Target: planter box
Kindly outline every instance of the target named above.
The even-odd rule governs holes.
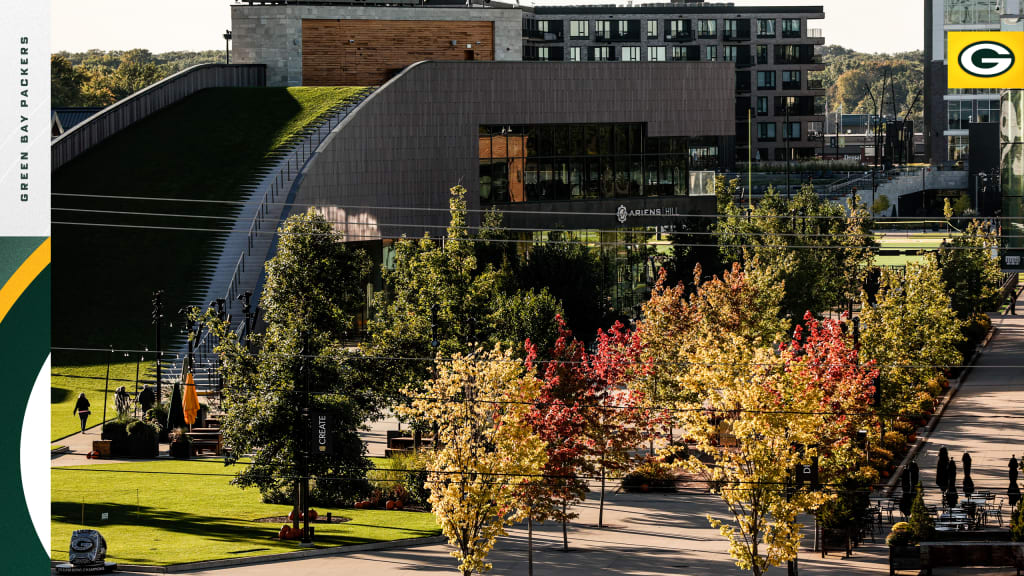
[[[112,452],[112,440],[94,440],[92,444],[92,450],[98,453],[99,457],[110,457]]]
[[[890,576],[894,576],[896,570],[921,570],[920,546],[894,546],[889,548],[889,556]]]

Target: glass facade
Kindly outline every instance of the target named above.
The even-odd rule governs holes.
[[[486,125],[479,128],[480,192],[482,205],[536,201],[554,201],[657,196],[684,196],[690,194],[690,171],[713,169],[720,163],[717,138],[648,137],[645,123],[629,124],[552,124],[530,125]]]
[[[999,14],[996,10],[998,0],[944,0],[944,24],[949,25],[999,25],[1000,21]]]
[[[1008,90],[1003,92],[1001,100],[1000,140],[1001,144],[1000,157],[1000,185],[1002,196],[1001,216],[1016,219],[1002,221],[1003,245],[1008,248],[1024,249],[1024,90]],[[1020,256],[1019,250],[1015,255]]]

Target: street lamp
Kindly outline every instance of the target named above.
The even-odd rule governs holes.
[[[226,30],[223,36],[225,43],[225,52],[226,64],[230,64],[230,57],[229,44],[232,38],[232,34],[231,30]]]

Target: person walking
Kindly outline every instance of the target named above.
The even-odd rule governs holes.
[[[73,411],[79,415],[81,422],[81,429],[82,433],[85,433],[87,420],[90,413],[90,404],[83,391],[78,398]]]

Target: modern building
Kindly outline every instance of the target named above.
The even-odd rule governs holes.
[[[745,162],[748,156],[748,129],[753,143],[749,155],[754,161],[812,157],[822,149],[825,87],[813,74],[825,68],[814,50],[825,42],[819,30],[811,27],[813,20],[825,18],[822,7],[739,6],[706,3],[698,0],[616,6],[541,6],[523,9],[523,60],[662,62],[710,61],[731,62],[735,69],[735,105],[736,161]]]
[[[924,114],[926,155],[934,164],[949,164],[968,161],[969,157],[969,123],[998,123],[1000,115],[999,91],[991,89],[948,89],[946,33],[952,31],[1000,31],[999,0],[924,0],[925,60]]]
[[[379,85],[409,64],[424,60],[679,62],[728,62],[735,68],[734,115],[735,147],[721,157],[724,167],[732,168],[736,162],[811,157],[820,151],[824,142],[824,86],[813,75],[824,68],[814,50],[825,42],[819,30],[810,27],[814,19],[825,18],[822,7],[735,7],[729,4],[707,4],[700,0],[686,0],[627,6],[570,6],[523,8],[506,3],[441,0],[383,2],[314,0],[297,4],[280,1],[232,5],[235,63],[266,63],[269,85]]]

